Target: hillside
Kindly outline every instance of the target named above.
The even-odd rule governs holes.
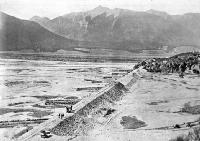
[[[40,25],[44,25],[45,27],[45,25],[49,20],[50,22],[50,19],[46,17],[43,17],[35,16],[31,18],[30,21],[34,21],[40,24]]]
[[[68,49],[72,46],[75,46],[79,43],[76,41],[74,41],[70,39],[67,39],[61,36],[55,34],[49,31],[37,23],[32,21],[22,20],[8,15],[2,12],[0,12],[1,21],[0,36],[1,45],[0,50],[7,51],[18,51],[22,50],[43,51],[55,51],[59,49]]]
[[[145,12],[139,12],[123,9],[111,9],[104,7],[100,6],[92,10],[84,12],[72,13],[55,18],[46,22],[43,26],[53,32],[62,36],[72,39],[87,41],[103,42],[109,44],[109,47],[121,48],[123,45],[123,49],[130,50],[153,49],[157,49],[163,46],[168,46],[172,47],[177,46],[200,46],[200,40],[199,42],[200,32],[200,23],[198,22],[200,19],[200,14],[191,13],[183,15],[170,15],[164,12],[152,10],[149,10]]]
[[[22,20],[8,15],[4,13],[1,13],[2,28],[0,30],[1,50],[7,50],[18,51],[23,50],[44,51],[71,50],[76,50],[76,48],[97,49],[101,52],[102,49],[108,49],[113,51],[120,50],[138,53],[145,49],[144,53],[150,50],[159,54],[159,52],[174,52],[174,47],[177,50],[183,50],[183,48],[179,49],[180,46],[194,47],[196,51],[200,49],[200,43],[199,39],[200,35],[200,14],[196,13],[190,13],[182,15],[170,15],[161,11],[149,10],[145,12],[139,12],[123,9],[111,9],[100,6],[92,10],[84,12],[72,13],[61,16],[50,20],[46,17],[35,16],[29,20]]]

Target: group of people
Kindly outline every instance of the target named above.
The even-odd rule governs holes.
[[[67,113],[71,113],[72,111],[72,105],[70,106],[66,106],[66,111]]]
[[[64,115],[64,113],[59,113],[58,116],[60,119],[63,119]]]
[[[72,113],[72,105],[70,106],[66,106],[66,113]],[[64,113],[59,113],[58,116],[61,120],[64,116]]]
[[[200,122],[189,122],[181,124],[176,124],[172,127],[175,128],[180,128],[184,126],[185,124],[185,127],[189,127],[190,128],[194,126],[200,125]]]
[[[141,66],[149,72],[155,72],[172,73],[179,73],[179,76],[182,77],[183,77],[183,73],[187,70],[185,69],[191,70],[193,65],[200,65],[200,54],[198,53],[189,53],[187,54],[177,55],[170,58],[156,58],[150,59],[143,61],[135,66],[137,67],[137,68]],[[198,70],[195,70],[194,73],[200,73]]]

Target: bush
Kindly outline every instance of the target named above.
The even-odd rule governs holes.
[[[200,141],[200,127],[195,127],[197,128],[194,128],[192,132],[189,132],[188,136],[190,140],[188,141]]]
[[[185,136],[185,135],[178,136],[177,138],[169,140],[172,141],[200,141],[200,127],[195,127],[195,129],[194,127],[192,131],[188,133],[189,134]]]
[[[182,107],[181,112],[183,112],[193,114],[200,114],[200,105],[191,106],[189,102],[187,103],[185,103],[183,109]]]
[[[169,140],[172,141],[189,141],[188,137],[183,135],[179,136],[177,138]]]

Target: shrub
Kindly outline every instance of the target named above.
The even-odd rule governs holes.
[[[194,127],[196,128],[192,128],[194,129],[187,134],[189,135],[182,135],[177,137],[177,138],[169,140],[172,141],[200,141],[200,127]]]
[[[172,141],[189,141],[188,137],[183,135],[179,136],[177,138],[169,140]]]
[[[200,114],[200,105],[191,106],[189,102],[187,103],[185,103],[183,109],[182,107],[181,112],[183,112],[193,114]]]

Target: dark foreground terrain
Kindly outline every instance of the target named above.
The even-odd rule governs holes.
[[[160,72],[165,73],[180,73],[180,75],[183,75],[183,73],[192,72],[190,73],[200,74],[200,53],[198,52],[193,52],[195,53],[189,52],[191,53],[184,53],[180,54],[167,58],[156,58],[150,59],[143,61],[142,62],[135,65],[134,68],[136,69],[140,67],[141,67],[149,72],[158,73]]]

